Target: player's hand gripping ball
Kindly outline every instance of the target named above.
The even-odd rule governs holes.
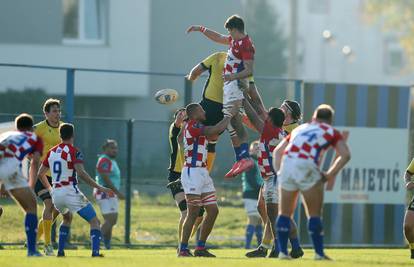
[[[172,104],[177,101],[178,97],[179,96],[177,91],[173,89],[163,89],[158,91],[157,91],[154,97],[157,102],[161,104]]]

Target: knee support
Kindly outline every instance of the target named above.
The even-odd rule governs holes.
[[[207,147],[207,152],[210,153],[215,153],[216,151],[216,145],[217,141],[209,141]]]
[[[227,130],[229,133],[230,137],[237,137],[237,135],[236,131],[230,123],[229,125],[228,123]]]
[[[182,201],[178,203],[179,210],[182,211],[186,211],[187,209],[187,203],[185,199],[183,200]]]

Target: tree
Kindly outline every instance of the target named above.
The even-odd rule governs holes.
[[[279,25],[279,18],[277,13],[267,0],[248,0],[246,4],[246,21],[247,31],[252,38],[256,47],[255,62],[255,74],[258,75],[281,76],[285,74],[287,69],[286,50],[287,43],[282,30]]]
[[[397,33],[400,40],[400,43],[408,57],[409,65],[412,69],[414,61],[414,1],[410,0],[368,0],[364,6],[365,17],[369,23],[379,23],[384,31]]]

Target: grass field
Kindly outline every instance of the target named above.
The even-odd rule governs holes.
[[[339,266],[348,267],[371,266],[412,266],[413,261],[408,258],[408,250],[398,249],[328,249],[327,252],[335,260],[332,262],[318,262],[313,260],[313,252],[309,250],[305,250],[305,255],[303,259],[288,261],[283,261],[276,259],[248,259],[244,257],[245,250],[239,249],[223,249],[211,250],[216,254],[217,258],[212,259],[200,258],[176,258],[175,250],[169,249],[160,250],[156,249],[140,249],[136,250],[120,250],[104,251],[105,258],[91,259],[89,250],[67,251],[67,258],[48,257],[38,258],[26,258],[24,250],[4,250],[0,251],[0,267],[34,267],[55,266],[64,267],[68,266],[72,267],[76,266],[117,267],[141,266],[150,267],[167,267],[183,266],[190,267],[194,266],[199,267],[203,266],[214,267],[243,267],[290,266],[294,267],[299,266]]]

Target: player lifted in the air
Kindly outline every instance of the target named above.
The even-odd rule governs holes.
[[[218,212],[218,210],[215,187],[207,169],[207,150],[208,138],[216,135],[225,130],[229,123],[232,116],[236,113],[236,109],[232,108],[229,113],[225,113],[223,119],[217,124],[213,126],[204,126],[202,122],[206,120],[205,110],[198,103],[191,103],[186,108],[186,112],[189,120],[184,127],[184,148],[185,162],[181,174],[181,182],[186,196],[187,206],[187,214],[183,226],[180,248],[178,256],[192,256],[188,248],[188,241],[201,206],[205,207],[206,215],[201,227],[200,237],[193,255],[203,257],[216,257],[206,250],[205,243],[214,225]]]
[[[36,250],[37,214],[37,208],[35,196],[28,184],[27,180],[22,173],[22,161],[26,156],[31,158],[32,164],[29,171],[29,184],[33,185],[36,181],[36,171],[38,167],[43,148],[43,144],[41,139],[37,135],[33,133],[33,118],[28,114],[21,114],[15,120],[15,126],[18,131],[12,131],[6,132],[0,135],[0,183],[4,185],[6,190],[9,192],[26,213],[24,224],[27,238],[27,256],[43,256]]]
[[[348,147],[339,131],[331,126],[334,116],[334,111],[332,107],[326,104],[318,106],[313,115],[311,122],[302,125],[298,127],[287,137],[279,144],[274,152],[274,162],[273,167],[275,171],[279,171],[278,177],[280,185],[279,190],[279,196],[280,200],[279,209],[279,215],[277,219],[278,244],[280,249],[279,258],[289,258],[287,250],[287,245],[291,223],[291,218],[296,207],[299,192],[302,194],[308,219],[308,230],[314,246],[316,260],[329,260],[330,258],[325,255],[323,243],[323,226],[321,218],[322,212],[324,189],[324,182],[328,181],[334,178],[350,159],[350,153]],[[330,147],[335,148],[338,156],[326,173],[322,173],[319,168],[320,160],[325,150]]]
[[[103,256],[99,253],[101,237],[100,223],[91,204],[79,189],[77,185],[78,183],[77,177],[78,175],[89,185],[105,193],[113,193],[112,190],[101,186],[96,183],[84,169],[83,160],[83,155],[78,149],[73,146],[74,142],[74,125],[65,123],[60,125],[59,131],[62,142],[56,146],[50,149],[39,170],[38,175],[44,185],[51,193],[53,204],[60,213],[64,214],[68,212],[77,213],[90,224],[90,233],[91,239],[92,257],[96,257]],[[71,221],[71,217],[65,217],[60,227],[59,232],[58,257],[65,257],[64,248],[66,239],[70,229]],[[52,179],[52,188],[45,175],[50,168]]]
[[[242,102],[244,98],[241,83],[247,82],[245,80],[253,74],[253,66],[255,49],[251,39],[244,31],[244,22],[242,18],[236,14],[227,19],[224,26],[228,31],[229,35],[223,35],[205,27],[197,25],[191,26],[187,29],[187,33],[195,31],[199,31],[211,40],[220,44],[229,45],[227,55],[224,66],[223,77],[224,82],[223,93],[223,109],[229,109],[233,107],[242,108]],[[235,147],[236,162],[231,169],[226,175],[226,177],[233,177],[253,167],[254,162],[249,156],[249,146],[247,140],[247,133],[243,126],[241,114],[238,114],[232,119],[231,124],[240,139],[241,143],[239,147]]]

